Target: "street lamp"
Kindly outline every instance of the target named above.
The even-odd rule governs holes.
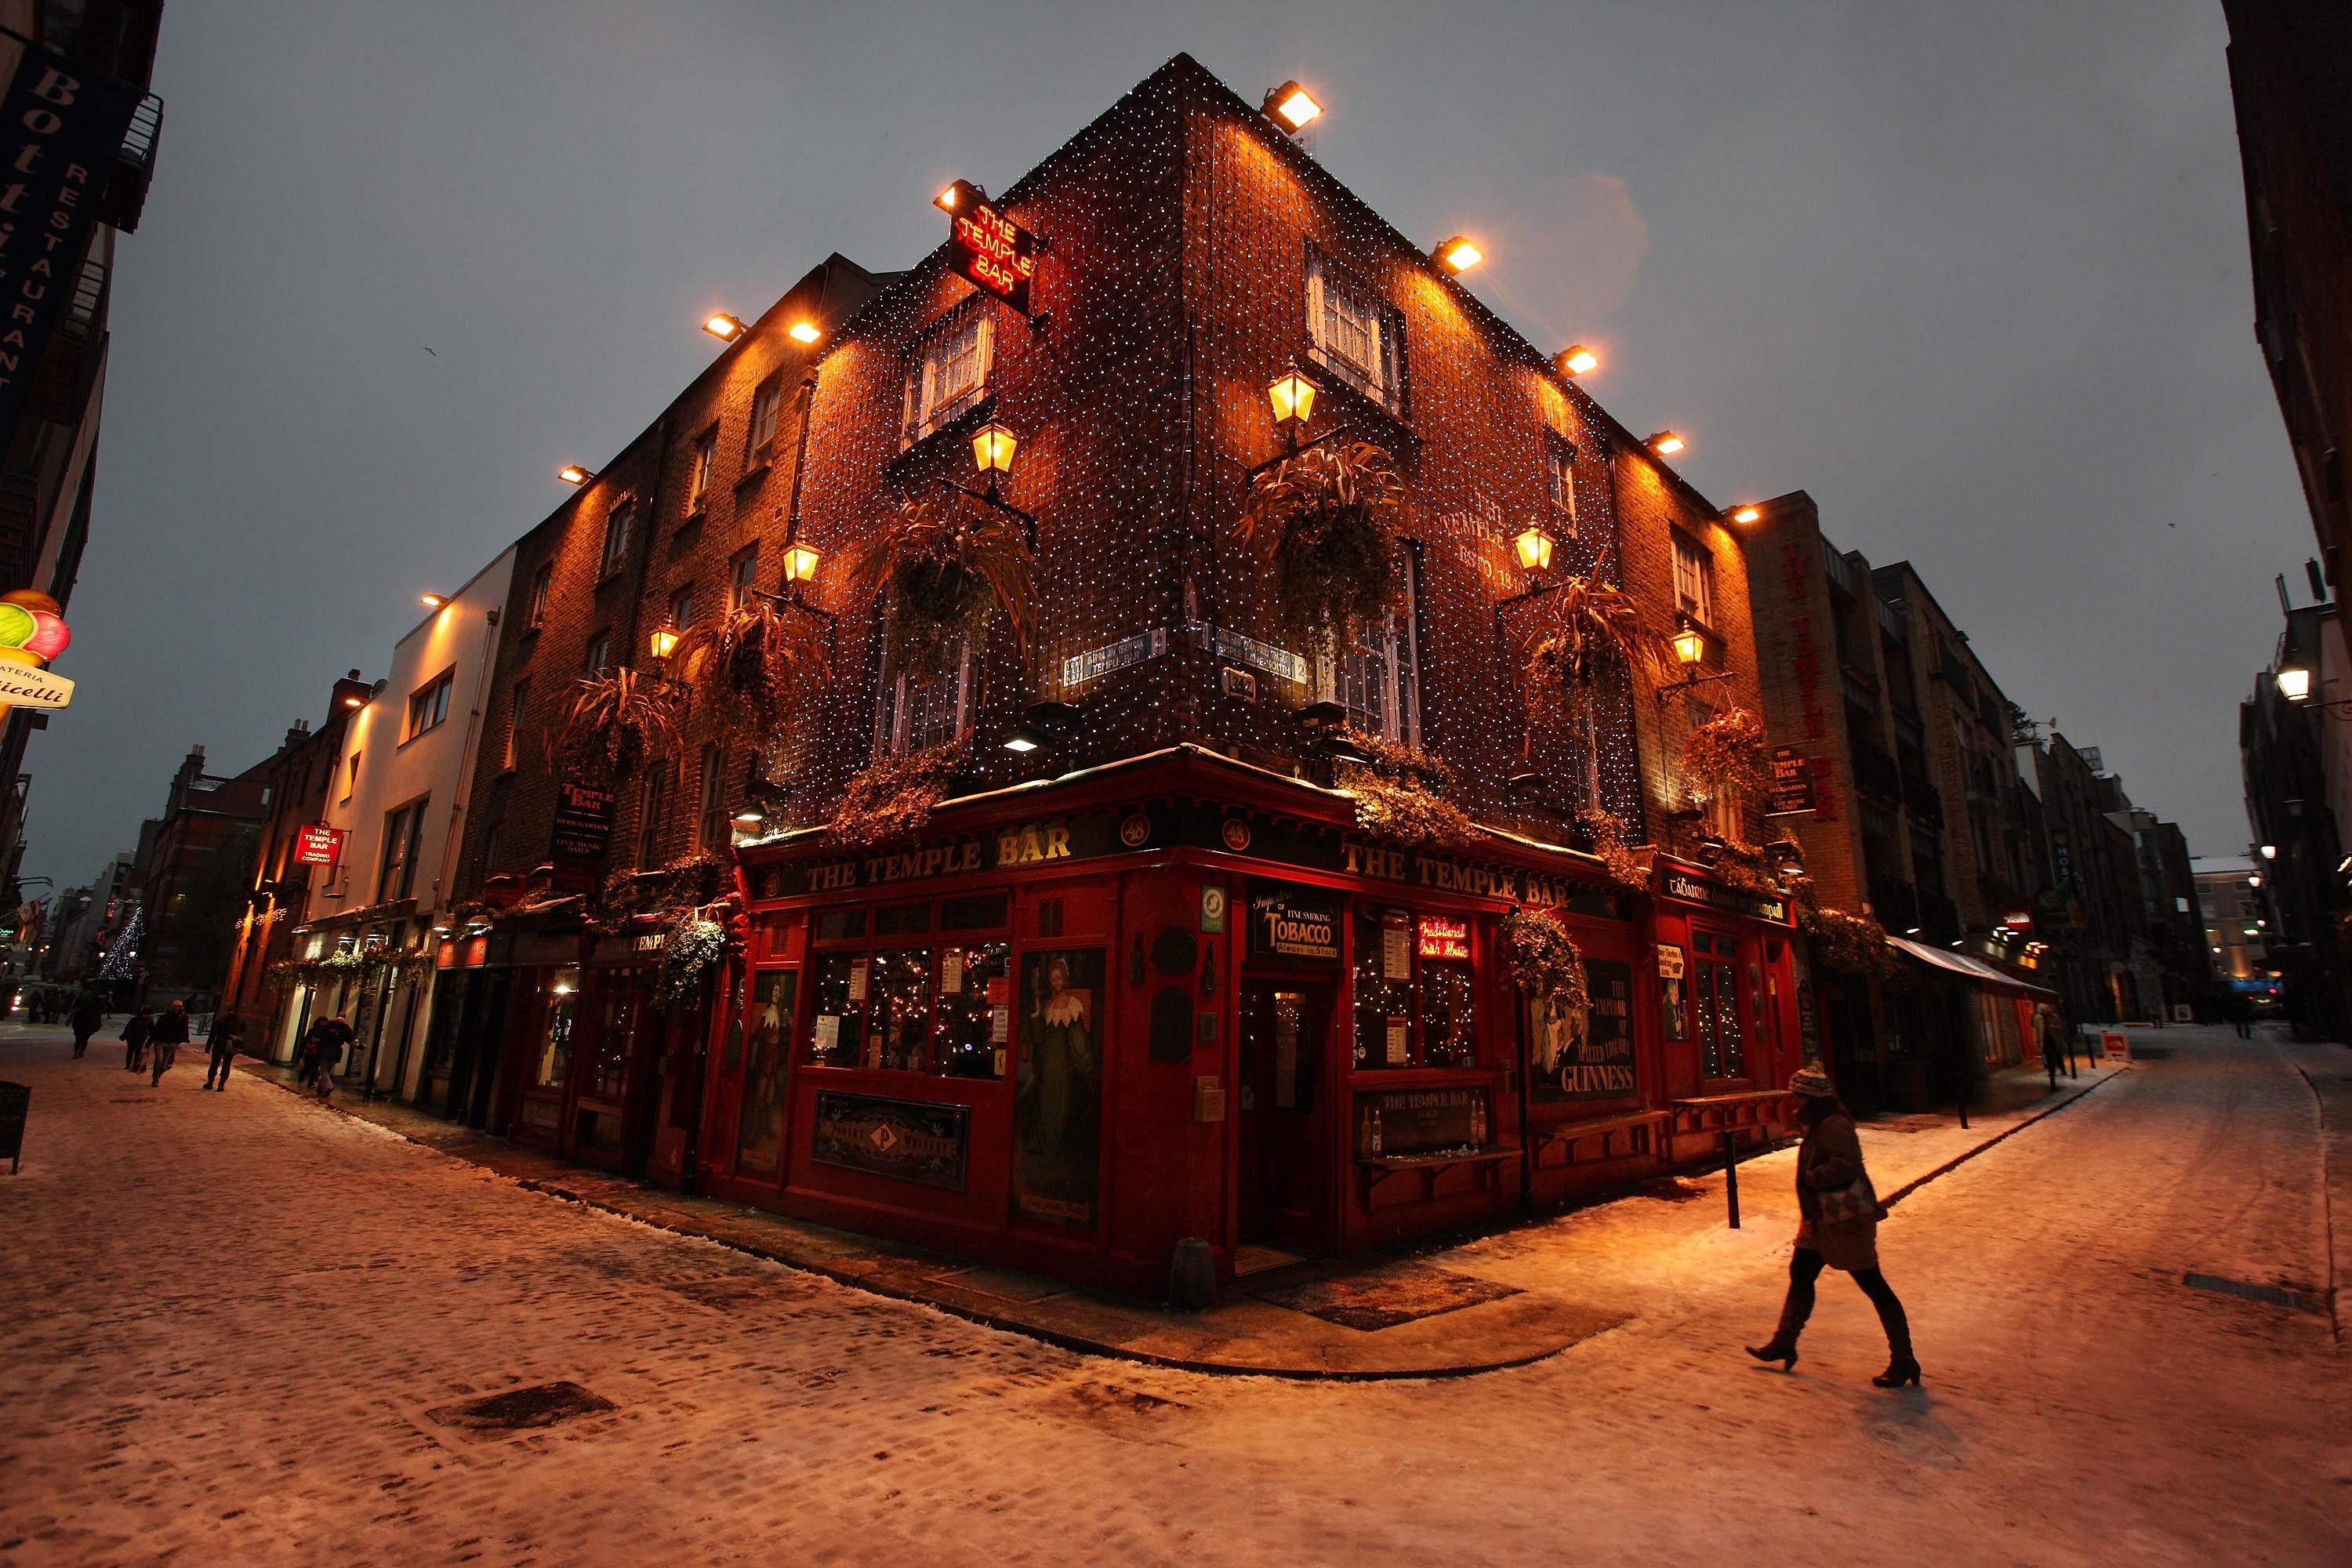
[[[576,487],[583,485],[593,477],[593,472],[576,463],[563,465],[559,470],[558,477],[563,482]]]
[[[667,621],[649,637],[649,651],[655,659],[667,659],[674,653],[680,640],[680,633],[672,623]]]
[[[992,489],[999,475],[1010,473],[1019,444],[1015,432],[1001,422],[992,419],[973,434],[972,444],[976,468],[988,480]]]
[[[2260,846],[2259,853],[2264,860],[2275,860],[2277,854],[2277,848],[2275,845],[2267,843]]]
[[[1760,518],[1760,509],[1752,505],[1740,508],[1732,514],[1734,521],[1742,524],[1751,524]]]
[[[2278,689],[2286,700],[2295,702],[2306,700],[2310,694],[2311,672],[2307,668],[2297,666],[2285,666],[2277,670],[2275,678]]]
[[[1457,275],[1479,264],[1484,258],[1482,249],[1466,236],[1456,235],[1444,241],[1431,254],[1448,275]]]
[[[1645,443],[1656,455],[1668,458],[1686,448],[1686,441],[1673,430],[1661,430],[1647,437]]]
[[[822,558],[821,552],[803,544],[793,544],[784,551],[784,575],[787,582],[804,582],[813,580]]]
[[[1295,135],[1323,112],[1322,105],[1297,80],[1288,80],[1268,94],[1263,106],[1264,111],[1276,120]]]
[[[1676,661],[1687,672],[1693,671],[1703,660],[1706,649],[1706,637],[1694,626],[1685,621],[1669,640]]]
[[[1549,568],[1553,553],[1555,542],[1549,534],[1539,528],[1532,525],[1517,536],[1513,542],[1518,562],[1523,569],[1532,573]]]
[[[724,342],[732,342],[748,330],[744,322],[729,313],[714,312],[703,323],[702,330]]]
[[[426,607],[437,610],[445,606],[448,602],[447,596],[429,592],[419,595],[421,601]]]
[[[1599,366],[1600,361],[1593,350],[1577,343],[1563,351],[1555,358],[1554,364],[1564,374],[1573,377],[1589,374]]]
[[[951,215],[969,205],[986,202],[986,194],[982,188],[969,181],[958,179],[935,195],[933,205]]]
[[[1287,370],[1269,385],[1268,394],[1276,423],[1293,434],[1310,420],[1317,386],[1295,368]]]

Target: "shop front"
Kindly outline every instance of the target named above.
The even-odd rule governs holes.
[[[1699,907],[1677,918],[1673,938],[1706,990],[1706,1013],[1660,978],[1640,899],[1611,888],[1591,858],[1495,834],[1466,853],[1383,845],[1355,831],[1349,797],[1184,747],[1057,782],[950,802],[915,841],[852,854],[819,832],[787,836],[740,851],[750,937],[727,973],[698,1148],[702,1190],[733,1200],[1150,1296],[1161,1291],[1178,1239],[1207,1240],[1223,1278],[1307,1255],[1347,1253],[1515,1213],[1525,1200],[1635,1175],[1671,1158],[1672,1094],[1764,1097],[1793,1067],[1786,914]],[[1537,1018],[1506,973],[1500,923],[1516,908],[1561,921],[1585,953],[1594,1005],[1577,1019]],[[1563,1137],[1559,1129],[1639,1115],[1654,1137]],[[1530,1136],[1548,1140],[1529,1173]]]

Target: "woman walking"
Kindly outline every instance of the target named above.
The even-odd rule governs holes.
[[[152,1055],[151,1087],[160,1084],[161,1078],[174,1063],[178,1048],[189,1040],[189,1028],[184,1002],[175,998],[164,1013],[155,1019],[148,1037]]]
[[[153,1026],[153,1014],[143,1006],[135,1010],[124,1025],[120,1037],[126,1044],[126,1070],[135,1071],[143,1067],[148,1040]]]
[[[1865,1170],[1854,1125],[1825,1072],[1808,1066],[1789,1081],[1805,1132],[1798,1155],[1796,1181],[1801,1220],[1790,1262],[1789,1289],[1776,1332],[1765,1345],[1748,1347],[1748,1353],[1762,1362],[1780,1362],[1786,1370],[1797,1363],[1797,1341],[1814,1307],[1816,1280],[1825,1267],[1849,1272],[1876,1310],[1888,1342],[1891,1361],[1885,1372],[1871,1380],[1881,1388],[1919,1384],[1920,1377],[1904,1308],[1880,1272],[1875,1248],[1875,1227],[1884,1213]]]

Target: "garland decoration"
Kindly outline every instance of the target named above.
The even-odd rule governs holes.
[[[1716,852],[1710,869],[1716,879],[1727,887],[1769,896],[1781,891],[1761,849],[1751,843],[1734,838],[1724,840]]]
[[[1809,939],[1813,958],[1823,969],[1852,975],[1894,979],[1901,970],[1901,960],[1880,922],[1874,918],[1821,906],[1810,882],[1800,885],[1797,896],[1799,926]]]
[[[703,905],[719,896],[730,863],[710,851],[698,850],[653,869],[615,871],[607,878],[596,899],[594,912],[587,923],[598,935],[614,935],[627,929],[639,916],[667,914]]]
[[[976,515],[925,501],[907,501],[895,521],[882,528],[852,564],[849,579],[859,603],[887,591],[884,658],[888,668],[942,672],[964,648],[976,656],[983,649],[991,611],[1001,610],[1016,642],[1025,647],[1031,636],[1034,601],[1034,556],[1019,524],[992,510]]]
[[[1692,730],[1682,746],[1681,770],[1703,797],[1710,798],[1729,793],[1759,799],[1770,789],[1771,774],[1766,730],[1757,715],[1736,704]]]
[[[1349,727],[1339,733],[1346,752],[1335,760],[1336,786],[1354,795],[1357,825],[1367,832],[1410,843],[1461,847],[1474,844],[1480,838],[1475,826],[1461,806],[1443,796],[1453,782],[1451,769],[1438,757]]]
[[[1580,952],[1565,930],[1556,921],[1523,909],[1515,909],[1499,922],[1505,964],[1520,992],[1532,1000],[1548,1005],[1555,1015],[1588,1012],[1591,1003],[1587,974]]]
[[[635,775],[647,760],[675,757],[682,749],[678,722],[681,703],[667,684],[625,666],[588,676],[576,683],[563,724],[551,742],[551,752],[586,778],[619,783]]]
[[[863,848],[919,831],[966,762],[962,742],[955,742],[899,756],[880,758],[850,780],[830,826],[835,837],[846,847]]]
[[[1285,627],[1318,646],[1385,616],[1404,592],[1404,565],[1397,541],[1404,489],[1387,452],[1366,441],[1342,447],[1314,447],[1285,458],[1256,478],[1233,531],[1241,541],[1255,543],[1275,571],[1276,595]]]
[[[1623,891],[1643,892],[1649,890],[1654,850],[1647,847],[1637,849],[1628,844],[1624,826],[1613,814],[1590,809],[1578,815],[1577,823],[1592,843],[1591,852],[1601,859],[1610,880]]]
[[[667,1011],[688,1007],[698,1000],[705,979],[716,966],[727,945],[727,929],[700,910],[683,912],[663,931],[656,991],[656,1005]]]

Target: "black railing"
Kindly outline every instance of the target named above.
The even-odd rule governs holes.
[[[163,100],[150,92],[135,109],[103,193],[100,210],[101,220],[125,233],[136,231],[152,177],[163,116]]]
[[[1895,761],[1881,749],[1853,737],[1854,786],[1859,793],[1891,804],[1900,803],[1904,797],[1901,777]]]

